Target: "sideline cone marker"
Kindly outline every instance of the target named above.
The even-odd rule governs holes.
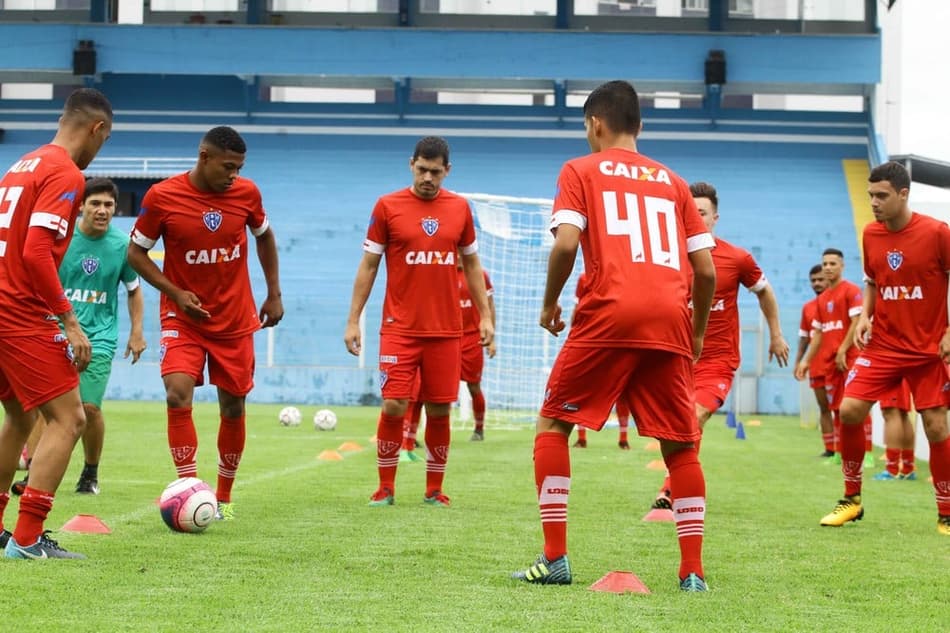
[[[337,450],[345,452],[348,451],[352,451],[354,452],[363,450],[362,446],[355,442],[349,441],[350,442],[345,442],[339,446]]]
[[[759,420],[757,419],[747,420],[746,424],[751,427],[760,427],[763,423]]]
[[[327,461],[340,461],[344,459],[342,455],[338,452],[333,450],[323,450],[317,457],[317,459]]]
[[[736,416],[735,416],[734,412],[730,410],[726,415],[726,426],[729,428],[736,428],[737,424]]]
[[[69,520],[62,526],[61,531],[65,531],[83,533],[89,533],[110,534],[111,531],[104,522],[94,515],[84,514],[78,514]]]
[[[608,573],[589,587],[591,591],[607,592],[621,594],[629,592],[634,593],[650,594],[651,592],[641,580],[636,575],[631,572],[619,571],[613,571]]]
[[[736,427],[736,431],[735,438],[739,440],[745,440],[746,436],[742,422],[738,422]]]
[[[652,470],[662,471],[666,470],[666,466],[665,462],[661,459],[657,459],[655,460],[651,460],[648,464],[647,462],[646,468]]]
[[[642,521],[647,522],[667,522],[671,523],[674,522],[674,516],[672,510],[667,509],[653,508],[643,517]]]
[[[660,451],[660,445],[658,441],[651,441],[644,446],[644,450],[651,451]]]

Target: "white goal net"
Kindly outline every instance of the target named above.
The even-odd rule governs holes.
[[[553,238],[548,228],[553,200],[541,198],[524,198],[475,193],[462,193],[470,202],[475,218],[480,259],[493,284],[496,313],[496,339],[498,351],[494,359],[486,359],[482,383],[487,403],[486,418],[493,421],[532,422],[536,419],[551,365],[567,334],[566,329],[557,339],[538,325],[546,278],[548,257]],[[579,251],[574,272],[562,292],[560,301],[565,322],[569,323],[575,303],[574,294],[578,277],[584,267]]]

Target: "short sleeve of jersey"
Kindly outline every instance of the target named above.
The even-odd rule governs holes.
[[[30,226],[41,226],[56,232],[59,238],[65,238],[69,230],[70,221],[83,195],[85,186],[82,174],[77,170],[53,170],[48,173],[35,201],[30,221]]]
[[[386,217],[386,208],[381,198],[376,204],[372,212],[369,222],[366,238],[364,242],[363,250],[377,254],[382,254],[385,250],[388,239],[388,229]]]
[[[944,271],[950,272],[950,226],[944,223],[940,223],[937,238],[937,246],[939,261]]]
[[[581,180],[576,170],[572,164],[568,163],[563,166],[558,178],[557,190],[552,210],[551,227],[552,233],[560,224],[567,223],[576,226],[583,231],[587,225],[587,212]]]
[[[459,242],[460,251],[464,254],[469,255],[477,252],[476,235],[474,225],[474,219],[472,215],[470,207],[465,203],[466,219]]]
[[[250,211],[247,224],[253,236],[258,237],[265,233],[269,227],[268,219],[263,206],[261,191],[255,186],[252,187],[248,194],[248,207]]]
[[[812,324],[814,320],[810,313],[809,304],[806,303],[802,308],[801,315],[799,333],[799,337],[807,338],[811,337]]]
[[[743,286],[754,292],[758,292],[764,288],[767,282],[759,266],[751,254],[746,252],[741,260],[740,269],[740,281]]]
[[[860,288],[855,285],[847,297],[848,307],[848,315],[852,318],[856,317],[863,311],[863,297]]]
[[[148,249],[152,248],[162,234],[162,216],[161,211],[158,207],[158,196],[155,192],[154,188],[150,188],[143,198],[139,215],[133,228],[131,240],[141,247]]]
[[[715,243],[704,222],[684,181],[678,181],[678,192],[686,195],[680,195],[684,203],[683,217],[687,248],[688,253],[707,248],[712,248]]]

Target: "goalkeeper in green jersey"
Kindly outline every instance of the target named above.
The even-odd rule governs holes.
[[[87,421],[82,437],[85,465],[76,487],[76,493],[99,494],[98,467],[103,447],[105,428],[101,405],[110,375],[118,338],[118,288],[121,283],[126,287],[128,312],[131,324],[124,355],[135,363],[146,347],[143,331],[143,296],[138,276],[128,263],[126,256],[129,237],[111,224],[116,208],[118,189],[110,179],[94,178],[87,181],[82,205],[71,243],[59,269],[60,280],[81,326],[92,346],[92,356],[89,365],[80,375],[80,393]],[[45,424],[37,424],[28,444],[34,447]],[[26,479],[14,483],[12,492],[21,494],[27,483]]]

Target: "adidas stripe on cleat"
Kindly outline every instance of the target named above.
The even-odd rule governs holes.
[[[513,573],[511,578],[534,584],[551,585],[568,585],[572,583],[572,576],[568,556],[564,555],[552,561],[548,560],[542,553],[533,565],[525,570]]]
[[[820,522],[821,526],[839,527],[848,522],[860,520],[863,518],[864,514],[860,495],[846,496],[839,500],[834,510],[822,518]]]

